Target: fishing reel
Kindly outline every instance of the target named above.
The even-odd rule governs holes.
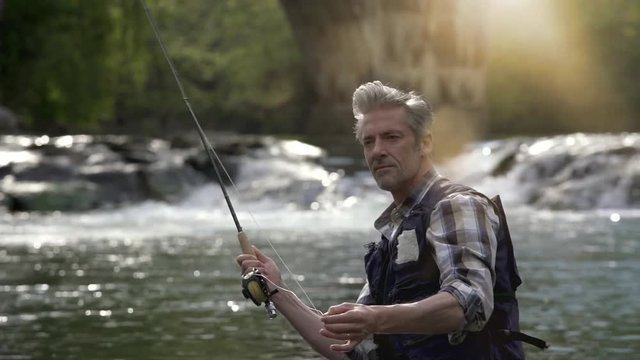
[[[258,306],[264,303],[269,319],[274,319],[277,315],[276,308],[270,300],[271,296],[278,292],[278,288],[270,292],[267,282],[264,277],[255,267],[253,270],[248,272],[242,276],[242,292],[245,298],[250,299]]]

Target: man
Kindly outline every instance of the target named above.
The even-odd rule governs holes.
[[[329,359],[511,359],[524,358],[520,344],[508,338],[509,330],[518,330],[517,303],[512,295],[520,281],[510,245],[498,241],[507,233],[501,232],[501,217],[489,199],[469,188],[451,183],[437,174],[431,161],[432,139],[430,128],[433,119],[430,105],[422,98],[412,92],[406,93],[376,81],[360,85],[352,95],[356,137],[363,147],[366,162],[379,187],[391,193],[393,202],[374,223],[382,236],[379,242],[371,245],[365,257],[365,267],[368,280],[356,303],[345,303],[331,307],[324,315],[318,315],[306,307],[291,291],[279,291],[271,298],[276,307],[315,350]],[[273,261],[256,249],[256,256],[242,254],[236,259],[244,272],[256,268],[274,284],[284,288],[280,273]],[[494,283],[508,300],[500,302],[500,308],[492,320],[491,326],[487,326],[494,310]]]

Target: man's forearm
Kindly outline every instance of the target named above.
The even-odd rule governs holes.
[[[461,330],[464,325],[464,312],[458,301],[450,294],[446,292],[442,292],[428,298],[412,303],[389,305],[376,305],[372,306],[376,319],[377,333],[386,334],[410,333],[417,334],[444,334],[456,331]]]
[[[273,295],[272,299],[277,309],[312,347],[316,351],[326,358],[334,360],[342,360],[347,358],[343,353],[330,350],[329,346],[340,342],[320,335],[320,329],[324,326],[320,319],[320,315],[315,313],[303,303],[295,294],[285,291],[281,291]]]

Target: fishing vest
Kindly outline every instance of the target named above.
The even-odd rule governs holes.
[[[499,231],[496,235],[497,245],[495,264],[494,307],[491,317],[480,332],[468,332],[463,342],[455,345],[449,344],[448,334],[428,335],[400,334],[396,335],[373,335],[377,346],[377,358],[386,360],[395,359],[426,360],[463,359],[525,359],[520,341],[525,341],[529,338],[536,340],[519,332],[519,311],[515,293],[516,289],[521,283],[515,259],[512,243],[500,199],[497,197],[490,201],[500,219]],[[410,231],[415,232],[418,241],[419,251],[419,260],[397,264],[397,237],[391,241],[383,235],[380,242],[371,245],[365,257],[365,266],[371,295],[377,304],[381,305],[414,302],[436,294],[440,289],[440,274],[425,234],[437,202],[454,193],[467,193],[487,197],[472,189],[441,178],[432,185],[420,203],[415,206],[401,224],[399,234]]]

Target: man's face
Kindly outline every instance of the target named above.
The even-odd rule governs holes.
[[[361,141],[363,146],[365,159],[372,174],[380,188],[391,192],[396,202],[402,202],[420,181],[423,175],[431,167],[427,157],[429,152],[431,139],[430,135],[422,139],[417,139],[406,120],[407,114],[405,109],[401,107],[392,107],[376,109],[364,115],[362,126],[362,136]]]

